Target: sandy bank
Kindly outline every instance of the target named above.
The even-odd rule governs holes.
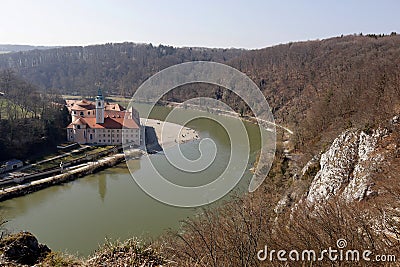
[[[147,119],[141,118],[141,124],[150,127],[154,127],[159,143],[163,149],[173,146],[180,143],[184,143],[192,140],[199,139],[199,135],[198,132],[190,128],[179,125],[174,123],[161,121],[152,119]]]

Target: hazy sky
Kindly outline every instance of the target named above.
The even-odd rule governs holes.
[[[59,45],[82,45],[128,41],[179,46],[229,47],[258,48],[299,40],[309,40],[356,33],[389,33],[393,31],[400,32],[400,1],[341,0],[287,1],[250,0],[246,1],[208,0],[187,1],[163,0],[140,1],[130,0],[0,0],[0,44]]]

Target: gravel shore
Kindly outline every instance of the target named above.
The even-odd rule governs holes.
[[[154,128],[160,145],[164,149],[171,147],[179,143],[183,143],[197,139],[199,139],[199,135],[198,132],[190,128],[179,125],[174,123],[161,121],[152,119],[145,119],[141,118],[141,124],[150,127]]]

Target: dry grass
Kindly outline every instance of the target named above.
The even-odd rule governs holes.
[[[230,202],[222,207],[212,211],[206,210],[201,216],[186,220],[180,232],[171,233],[164,241],[169,245],[163,251],[168,255],[175,255],[176,266],[284,266],[283,262],[277,261],[276,253],[273,261],[260,262],[257,258],[257,252],[267,245],[269,249],[292,251],[313,250],[319,252],[330,247],[336,249],[337,240],[344,239],[348,242],[347,249],[370,250],[376,255],[400,255],[400,249],[399,234],[400,224],[392,218],[400,218],[400,211],[395,209],[399,204],[400,191],[392,192],[393,198],[387,195],[366,202],[354,203],[350,205],[336,199],[317,209],[301,204],[294,210],[288,209],[278,217],[273,213],[274,196],[261,190],[251,196],[247,196]],[[323,261],[315,262],[308,261],[298,262],[291,262],[290,266],[348,266],[349,262],[343,261],[332,261],[325,257]],[[351,266],[394,266],[393,263],[372,263],[361,261]],[[386,222],[381,223],[386,214]],[[392,219],[387,219],[389,212]]]
[[[140,241],[136,239],[129,239],[123,242],[111,242],[107,240],[105,244],[89,259],[85,262],[84,266],[113,266],[117,267],[128,266],[141,266],[145,267],[162,266],[168,266],[172,263],[165,258],[157,251],[149,245],[144,244]]]
[[[73,267],[84,266],[84,261],[79,259],[74,256],[66,254],[63,254],[59,252],[52,252],[47,255],[47,257],[39,264],[35,266],[52,267]]]
[[[267,245],[269,249],[292,251],[314,250],[317,254],[325,249],[337,249],[337,240],[344,239],[348,242],[344,249],[363,251],[370,250],[375,255],[391,255],[400,256],[400,176],[400,149],[391,149],[391,154],[385,154],[386,167],[374,175],[375,187],[380,194],[360,202],[346,203],[339,198],[332,198],[322,206],[314,207],[301,202],[276,214],[274,209],[284,190],[287,173],[283,159],[278,156],[271,171],[266,183],[254,193],[235,197],[217,208],[203,210],[201,214],[184,221],[179,231],[172,231],[150,245],[135,239],[131,239],[124,242],[107,242],[87,260],[80,260],[59,254],[51,254],[41,266],[189,266],[333,266],[393,266],[397,265],[392,262],[365,262],[334,261],[325,256],[323,261],[282,262],[277,260],[276,253],[273,261],[260,261],[256,254]],[[399,148],[400,135],[396,129],[381,146],[385,149],[394,144]]]
[[[338,197],[318,208],[299,203],[294,209],[287,209],[278,215],[273,210],[280,195],[275,193],[272,186],[265,186],[254,193],[234,198],[218,208],[204,209],[202,213],[185,221],[179,232],[171,232],[150,246],[134,238],[123,242],[107,242],[87,260],[80,260],[67,255],[52,253],[39,266],[219,266],[350,266],[348,261],[332,261],[325,257],[323,261],[311,262],[312,261],[292,262],[288,265],[276,260],[272,261],[259,261],[256,253],[267,245],[270,249],[291,251],[313,250],[318,253],[330,247],[336,249],[337,239],[345,239],[347,243],[346,249],[371,250],[374,255],[400,255],[400,230],[399,220],[400,188],[397,176],[399,169],[395,167],[390,169],[385,175],[392,177],[377,185],[382,187],[384,191],[379,195],[369,200],[350,204],[342,202]],[[383,263],[359,261],[361,262],[351,262],[351,266],[397,266],[390,262]]]

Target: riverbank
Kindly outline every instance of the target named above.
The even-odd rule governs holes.
[[[23,174],[20,171],[31,168],[42,163],[46,163],[49,161],[65,157],[65,155],[61,155],[38,163],[23,167],[18,171],[20,177],[9,178],[10,182],[19,183],[8,187],[4,187],[0,189],[0,201],[2,201],[16,197],[21,196],[55,185],[68,182],[84,176],[90,174],[94,173],[113,166],[124,161],[126,156],[137,158],[138,154],[144,153],[144,151],[138,149],[128,150],[123,153],[116,154],[118,149],[116,148],[111,151],[113,155],[109,155],[107,151],[103,157],[93,156],[86,154],[77,160],[70,162],[63,162],[64,168],[58,167],[49,171],[41,172],[33,175]],[[150,119],[141,119],[143,126],[152,128],[154,131],[150,131],[155,142],[160,148],[157,152],[181,143],[185,143],[199,138],[199,134],[193,129],[173,123]],[[86,146],[80,149],[85,149],[89,146]],[[8,175],[13,177],[13,173]]]
[[[156,238],[164,234],[166,229],[178,229],[180,221],[197,213],[195,209],[184,209],[167,206],[151,198],[132,180],[130,171],[122,164],[118,165],[74,181],[61,186],[56,186],[7,201],[2,202],[5,212],[4,216],[11,221],[6,226],[16,230],[27,230],[38,236],[40,242],[46,244],[55,251],[67,251],[73,254],[78,253],[82,257],[92,257],[99,244],[103,243],[105,235],[112,240],[125,240],[135,236],[142,238]],[[202,136],[212,138],[221,149],[218,156],[224,160],[229,158],[229,141],[220,124],[204,118],[200,118],[192,122],[190,127],[194,129]],[[167,167],[162,169],[164,175],[178,182],[182,181],[189,186],[198,185],[202,178],[201,174],[197,179],[190,179],[191,175],[183,171],[177,171],[173,168],[169,168],[166,157],[162,155],[149,155],[154,164]],[[149,170],[147,156],[139,160],[130,161],[135,173],[143,177],[149,177],[154,172]],[[248,125],[249,139],[253,148],[257,148],[257,140],[258,128],[254,125]],[[204,176],[204,182],[208,182],[209,177],[220,174],[224,166],[215,164],[210,167],[209,171],[210,175]],[[197,149],[199,140],[186,142],[182,149],[190,154],[190,149]],[[167,108],[158,108],[154,116],[158,119],[165,118],[171,110]],[[251,177],[251,173],[247,172],[242,183]],[[213,154],[209,151],[204,151],[204,156],[208,157]],[[221,116],[223,122],[232,120]],[[81,238],[81,233],[85,233],[85,239]],[[185,110],[175,112],[185,113]]]
[[[147,119],[141,118],[141,125],[154,128],[154,130],[158,140],[160,146],[164,149],[171,147],[175,145],[185,143],[194,140],[199,139],[199,133],[193,129],[178,124],[152,119]]]
[[[80,165],[67,168],[60,174],[48,177],[30,182],[24,183],[13,187],[5,188],[0,190],[0,201],[2,201],[16,197],[25,195],[42,189],[50,186],[65,183],[76,179],[84,176],[90,174],[97,172],[125,161],[125,154],[121,153],[120,153],[105,157],[94,162],[88,162]]]
[[[268,128],[268,126],[272,126],[280,128],[291,135],[295,134],[294,133],[294,132],[285,126],[276,123],[245,115],[240,115],[239,113],[232,111],[223,110],[218,108],[207,107],[203,107],[199,105],[195,104],[184,104],[177,102],[168,102],[164,101],[163,104],[167,107],[186,109],[190,108],[189,109],[201,111],[206,111],[212,113],[216,115],[220,115],[229,117],[238,118],[244,121],[251,122],[249,123],[258,124],[260,121],[266,127],[270,130],[273,131],[273,129]]]

